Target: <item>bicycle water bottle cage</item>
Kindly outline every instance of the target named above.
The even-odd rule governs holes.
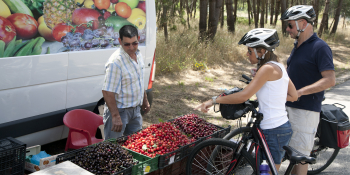
[[[215,105],[214,107],[214,111],[216,112],[221,112],[222,117],[226,119],[233,120],[237,119],[243,116],[243,115],[238,117],[236,116],[235,115],[236,112],[245,108],[247,106],[243,103],[239,104],[220,104],[219,106],[219,110],[217,111],[215,109]],[[219,95],[220,96],[224,96],[239,92],[243,90],[242,88],[234,87],[234,88],[224,91],[225,92]]]

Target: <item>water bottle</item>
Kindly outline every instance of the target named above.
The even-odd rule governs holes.
[[[260,166],[260,175],[269,175],[268,171],[269,173],[269,166],[267,162],[265,161],[267,160],[263,160],[262,164]]]

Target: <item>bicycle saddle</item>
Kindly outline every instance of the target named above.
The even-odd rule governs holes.
[[[288,160],[293,161],[297,163],[304,162],[311,164],[312,164],[316,163],[316,159],[314,157],[310,157],[303,154],[293,148],[289,146],[283,146],[283,149],[287,150],[286,151],[286,152],[290,158],[290,159]]]

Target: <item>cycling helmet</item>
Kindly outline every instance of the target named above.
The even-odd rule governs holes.
[[[305,32],[304,31],[310,23],[313,25],[313,21],[315,20],[316,16],[313,6],[303,5],[299,5],[291,7],[281,16],[281,20],[287,21],[291,20],[295,20],[295,22],[298,33],[295,40],[295,43],[297,43],[297,39],[299,38],[301,32]],[[308,22],[307,26],[303,29],[299,29],[299,26],[297,20],[299,20],[300,19],[304,19]]]
[[[278,48],[280,41],[276,30],[272,29],[258,28],[256,29],[254,29],[245,34],[242,38],[238,43],[239,45],[242,44],[246,45],[246,46],[254,48],[254,51],[257,59],[259,60],[264,59],[265,54],[269,51],[274,51],[277,46]],[[258,47],[262,47],[266,49],[266,51],[264,55],[260,59],[258,56],[255,48],[257,48]]]
[[[220,108],[219,111],[216,111],[214,105],[214,110],[215,112],[219,112],[220,111],[223,118],[228,119],[234,120],[240,117],[235,117],[235,115],[234,115],[236,112],[245,108],[245,104],[243,103],[239,104],[220,104],[219,107]],[[227,90],[219,96],[224,96],[238,92],[242,91],[244,89],[236,87],[235,88],[228,90]]]
[[[316,14],[313,8],[313,6],[307,5],[299,5],[291,7],[283,14],[282,13],[281,20],[287,21],[288,20],[294,20],[305,19],[307,22],[312,24],[313,22],[316,18]]]

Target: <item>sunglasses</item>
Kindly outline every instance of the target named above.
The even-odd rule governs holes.
[[[248,54],[251,55],[252,53],[252,51],[248,49]]]
[[[134,43],[124,43],[123,45],[127,47],[131,45],[136,46],[140,43],[137,42],[132,42]]]
[[[288,26],[291,30],[293,27],[291,23],[288,23]]]

